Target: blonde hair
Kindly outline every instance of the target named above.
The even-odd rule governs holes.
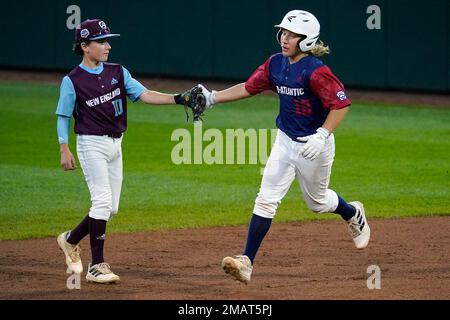
[[[316,57],[318,57],[322,56],[326,54],[330,54],[330,50],[329,46],[325,45],[320,39],[315,45],[309,52],[311,54]]]

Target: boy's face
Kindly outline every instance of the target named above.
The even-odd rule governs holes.
[[[301,36],[290,31],[283,29],[282,30],[280,40],[280,45],[282,50],[282,54],[286,57],[293,57],[297,56],[301,52],[298,46],[298,44],[301,38]]]
[[[99,40],[92,41],[87,45],[82,45],[83,50],[85,55],[94,60],[101,62],[106,62],[108,59],[109,52],[111,49],[111,47],[108,42],[108,39],[103,39]]]

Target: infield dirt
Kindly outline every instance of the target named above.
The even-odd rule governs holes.
[[[119,284],[103,285],[87,283],[83,271],[80,290],[69,290],[66,285],[67,277],[64,256],[56,242],[56,237],[43,239],[0,242],[0,299],[167,299],[221,300],[234,299],[252,300],[355,299],[450,299],[450,217],[439,217],[388,219],[369,219],[373,238],[365,250],[356,250],[347,232],[345,223],[339,220],[273,224],[256,258],[252,280],[248,285],[237,283],[222,271],[220,264],[223,256],[240,254],[245,243],[247,226],[148,232],[131,234],[107,234],[105,257],[122,280]],[[367,285],[367,267],[377,265],[381,270],[381,289],[368,290]],[[88,238],[81,242],[83,264],[86,270],[90,257]]]

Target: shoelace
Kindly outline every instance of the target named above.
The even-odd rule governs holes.
[[[248,261],[245,257],[244,255],[238,255],[234,257],[241,262],[244,266],[249,267],[249,265]]]
[[[359,235],[360,233],[359,229],[360,225],[359,224],[354,222],[350,222],[349,224],[349,228],[351,235],[353,238]]]
[[[98,270],[103,274],[109,274],[113,272],[110,269],[110,265],[108,263],[104,262],[103,262],[98,265]]]
[[[77,262],[80,261],[80,257],[81,249],[78,244],[77,246],[72,247],[72,249],[69,255],[73,262]]]
[[[362,220],[361,224],[357,222],[358,213],[353,217],[352,217],[348,223],[349,229],[352,237],[355,237],[361,234],[361,228],[363,225],[363,219],[360,220]],[[361,217],[362,219],[362,215],[360,212],[359,214]]]

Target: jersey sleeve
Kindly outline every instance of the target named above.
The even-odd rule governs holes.
[[[265,63],[258,67],[245,83],[245,89],[252,95],[260,93],[267,90],[274,90],[274,88],[270,81],[270,73],[269,68],[272,55]]]
[[[67,144],[69,139],[70,125],[70,118],[62,116],[58,116],[57,119],[57,132],[59,144],[63,144],[63,143]]]
[[[345,89],[343,85],[331,71],[327,66],[322,66],[314,71],[311,75],[310,80],[310,86],[312,90],[319,98],[326,109],[340,109],[350,105],[351,101],[347,97],[345,93]]]
[[[123,71],[124,79],[124,83],[127,96],[134,102],[138,100],[141,94],[145,91],[145,87],[138,81],[132,77],[129,71],[124,67],[122,67]]]
[[[60,94],[56,112],[56,115],[63,117],[71,117],[75,106],[76,100],[76,95],[74,87],[72,82],[68,76],[65,76],[62,81],[60,88]]]

